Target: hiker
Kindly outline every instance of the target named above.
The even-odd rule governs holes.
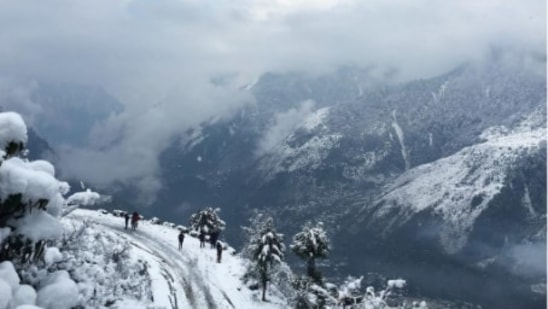
[[[137,227],[139,219],[140,219],[139,214],[137,212],[133,212],[131,220],[132,230],[134,230],[135,231]]]
[[[221,263],[222,252],[223,250],[223,245],[221,241],[217,241],[216,243],[217,257],[217,263]]]
[[[210,241],[211,249],[215,249],[216,248],[216,244],[219,236],[219,232],[217,231],[215,231],[210,234]]]
[[[179,236],[178,234],[179,246],[179,250],[182,250],[182,246],[184,241],[185,236],[183,231],[181,229]]]
[[[129,219],[130,217],[128,212],[126,212],[124,216],[125,220],[125,230],[129,229],[128,228]]]
[[[199,238],[200,244],[200,248],[204,248],[205,246],[205,232],[202,230],[200,230]]]

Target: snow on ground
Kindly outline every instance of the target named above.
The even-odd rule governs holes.
[[[185,239],[182,252],[178,250],[177,236],[178,230],[164,226],[156,225],[146,221],[141,221],[136,231],[124,230],[124,218],[89,210],[78,209],[63,220],[76,222],[88,221],[93,228],[116,234],[121,243],[130,243],[130,258],[137,260],[144,260],[148,264],[152,288],[153,300],[152,304],[143,304],[144,308],[248,308],[287,308],[287,302],[277,295],[272,295],[274,291],[268,296],[269,302],[259,302],[259,292],[249,290],[239,279],[244,272],[244,261],[237,256],[229,254],[230,250],[224,250],[221,264],[216,262],[216,252],[208,246],[200,250],[198,240],[188,235]],[[117,308],[139,308],[133,303],[118,304]]]

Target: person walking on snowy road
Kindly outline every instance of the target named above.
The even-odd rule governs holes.
[[[125,220],[125,230],[129,229],[128,228],[128,225],[130,217],[128,212],[126,212],[124,216]]]
[[[131,219],[132,229],[134,231],[136,230],[138,223],[138,222],[140,218],[138,213],[136,212],[134,212]]]
[[[217,257],[217,263],[221,263],[222,252],[223,250],[223,245],[221,241],[217,241],[216,243]]]
[[[200,247],[200,248],[204,248],[205,246],[205,232],[202,230],[201,230],[199,235]]]
[[[182,230],[181,229],[179,236],[178,234],[179,246],[179,250],[182,250],[182,248],[185,236]]]

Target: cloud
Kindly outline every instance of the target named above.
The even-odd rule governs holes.
[[[273,148],[282,142],[291,134],[292,134],[297,127],[302,124],[303,120],[314,112],[315,103],[308,99],[307,101],[301,102],[298,108],[291,108],[284,112],[276,113],[274,116],[272,125],[266,130],[260,140],[256,151],[256,155],[259,156],[269,152]]]
[[[301,71],[314,74],[329,71],[341,65],[377,66],[395,71],[399,80],[431,76],[445,71],[467,60],[480,58],[494,46],[506,46],[545,55],[546,37],[546,3],[541,0],[526,1],[348,0],[156,0],[55,0],[0,1],[0,75],[10,80],[37,80],[102,85],[126,106],[124,112],[110,119],[96,128],[91,136],[92,146],[88,149],[65,149],[66,169],[73,176],[106,183],[113,180],[130,182],[156,176],[158,171],[158,154],[171,142],[173,137],[190,126],[217,115],[225,115],[254,100],[240,88],[265,72]],[[25,96],[25,91],[14,86],[3,92],[25,104],[25,109],[34,117],[40,114],[40,108]],[[226,83],[216,84],[211,82],[220,76],[230,76]]]
[[[546,274],[546,255],[547,249],[545,241],[538,241],[529,243],[517,244],[506,249],[504,262],[510,265],[506,265],[513,273],[525,276],[541,276]]]

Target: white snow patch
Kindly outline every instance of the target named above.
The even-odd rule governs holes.
[[[316,135],[301,145],[294,147],[292,147],[286,143],[282,144],[266,157],[262,159],[261,169],[266,172],[266,180],[272,177],[276,174],[283,171],[293,171],[306,168],[310,168],[314,169],[318,167],[328,155],[330,150],[337,145],[342,137],[340,134],[326,134],[324,135]]]
[[[57,247],[47,247],[44,254],[44,259],[47,265],[50,265],[54,263],[58,262],[62,260],[63,256]]]
[[[406,284],[406,280],[402,279],[395,279],[391,280],[388,280],[387,284],[389,288],[403,288]]]
[[[393,119],[392,126],[394,129],[398,138],[398,140],[400,144],[402,156],[405,163],[405,170],[409,169],[411,165],[408,156],[408,152],[406,148],[404,136],[403,131],[399,125],[397,121],[396,112],[396,110],[393,110],[392,113]]]
[[[301,127],[302,127],[308,130],[311,130],[321,125],[329,113],[329,107],[323,107],[325,108],[321,108],[310,114],[306,117],[301,125]]]
[[[529,189],[527,185],[525,185],[524,194],[522,198],[522,202],[529,214],[529,218],[534,218],[538,215],[537,214],[532,205]]]

